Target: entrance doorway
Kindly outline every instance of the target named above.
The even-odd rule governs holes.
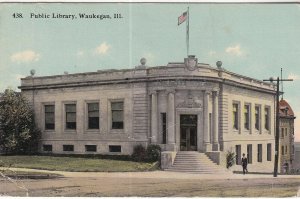
[[[183,151],[196,151],[197,149],[197,115],[180,115],[180,150]]]

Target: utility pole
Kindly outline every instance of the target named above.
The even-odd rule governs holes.
[[[277,177],[278,169],[279,150],[279,100],[280,94],[279,90],[280,82],[287,81],[293,81],[293,79],[284,79],[277,77],[276,84],[276,123],[275,140],[275,154],[274,167],[274,171],[273,176],[276,177]],[[264,81],[268,81],[272,83],[273,83],[274,79],[273,77],[272,77],[267,80],[262,80]]]

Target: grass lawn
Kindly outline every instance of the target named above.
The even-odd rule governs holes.
[[[130,161],[126,161],[105,159],[90,158],[68,157],[64,157],[42,156],[0,156],[0,165],[4,167],[12,166],[9,167],[22,168],[26,168],[47,170],[62,171],[89,171],[112,172],[139,171],[146,171],[151,170],[157,168],[154,163],[142,163]]]

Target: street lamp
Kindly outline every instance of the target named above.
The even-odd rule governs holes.
[[[275,140],[275,156],[274,167],[274,171],[273,176],[276,177],[277,177],[278,170],[278,166],[279,148],[279,98],[280,94],[279,89],[279,82],[282,81],[293,81],[293,79],[284,79],[277,77],[276,84],[277,89],[276,90],[276,123]],[[274,79],[273,77],[272,77],[267,80],[262,80],[264,81],[268,81],[272,83],[273,83]]]

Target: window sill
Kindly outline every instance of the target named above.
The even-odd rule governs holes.
[[[124,129],[110,129],[109,133],[117,133],[115,134],[121,133],[125,133]]]
[[[42,132],[47,133],[53,133],[57,132],[53,129],[54,130],[45,130]]]
[[[84,133],[89,134],[100,134],[100,129],[86,129]]]
[[[42,153],[47,154],[52,154],[52,151],[42,151]]]
[[[65,128],[64,133],[77,133],[77,131],[76,130],[66,129]]]

